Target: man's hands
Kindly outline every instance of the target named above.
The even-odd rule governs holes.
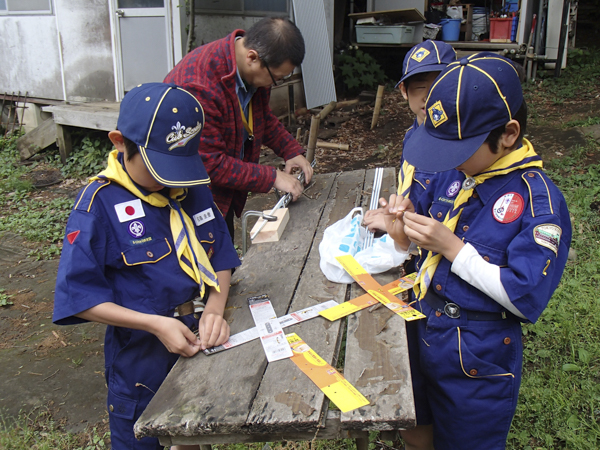
[[[274,185],[275,188],[286,193],[291,193],[294,202],[302,194],[304,187],[302,183],[297,178],[297,177],[291,174],[292,168],[299,167],[304,172],[305,178],[305,183],[308,184],[313,176],[313,169],[307,159],[303,155],[299,155],[285,162],[285,169],[283,172],[278,170],[276,173],[276,179]]]

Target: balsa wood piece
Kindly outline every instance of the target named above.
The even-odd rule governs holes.
[[[277,221],[267,222],[263,229],[260,231],[252,241],[253,244],[268,242],[278,242],[289,220],[289,212],[288,208],[280,208],[273,214],[278,218]],[[259,218],[250,233],[251,237],[261,225],[264,219]],[[268,210],[263,212],[269,216],[272,212]]]

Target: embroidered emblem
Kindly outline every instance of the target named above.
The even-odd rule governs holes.
[[[430,53],[427,49],[423,48],[419,48],[411,57],[411,58],[420,63],[421,61],[427,57]]]
[[[130,201],[121,203],[114,205],[115,210],[117,214],[118,218],[121,223],[140,218],[145,217],[145,213],[140,199],[136,199]]]
[[[67,234],[67,239],[70,244],[72,244],[80,233],[80,230],[78,230]]]
[[[524,209],[524,201],[522,196],[514,191],[509,193],[505,194],[494,203],[493,210],[493,215],[496,220],[501,223],[510,223],[516,220],[522,213]]]
[[[560,238],[562,233],[562,229],[558,225],[552,224],[543,224],[535,227],[533,232],[534,236],[534,239],[536,243],[551,250],[556,254],[557,254],[560,242]]]
[[[129,232],[132,237],[137,238],[144,236],[145,232],[145,228],[144,224],[140,221],[136,220],[129,224],[128,229]]]
[[[212,208],[207,209],[193,215],[193,219],[195,223],[196,226],[201,226],[201,225],[214,219],[215,217]]]
[[[452,197],[456,196],[459,191],[460,191],[461,185],[460,181],[456,180],[457,181],[452,182],[448,188],[447,187],[446,196],[448,197]]]
[[[191,128],[183,126],[179,121],[177,124],[171,127],[174,131],[170,133],[166,136],[166,144],[173,144],[167,149],[170,151],[174,149],[174,148],[183,147],[200,132],[202,128],[202,124],[199,122],[197,122],[196,126]]]
[[[208,251],[207,254],[208,259],[211,259],[214,253],[214,250],[212,246],[211,246]]]
[[[436,128],[448,120],[448,118],[443,108],[440,99],[428,109],[429,115],[431,119],[433,124]]]

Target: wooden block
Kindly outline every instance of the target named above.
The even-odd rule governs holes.
[[[25,160],[29,158],[50,145],[55,143],[57,138],[56,131],[56,126],[53,120],[49,119],[44,121],[37,127],[33,130],[17,140],[17,149],[19,150],[21,159]]]
[[[254,239],[252,239],[252,243],[254,244],[266,242],[275,242],[279,240],[289,220],[289,213],[288,208],[280,208],[273,214],[278,218],[277,221],[267,222],[262,229]],[[255,232],[262,224],[264,220],[259,219],[251,230],[250,235],[252,236]],[[263,212],[268,215],[272,212],[268,210]]]

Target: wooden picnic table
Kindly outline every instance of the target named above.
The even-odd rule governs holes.
[[[345,336],[345,362],[340,370],[348,381],[370,401],[370,405],[345,413],[329,408],[329,400],[317,386],[289,359],[268,363],[261,344],[258,339],[210,356],[200,353],[191,358],[180,358],[135,426],[136,436],[157,436],[162,445],[199,444],[206,450],[213,444],[355,438],[359,450],[368,449],[368,433],[375,430],[386,433],[383,439],[392,441],[396,430],[414,427],[416,423],[404,320],[383,306],[371,312],[365,309],[344,319],[333,322],[317,317],[284,329],[285,334],[295,332],[332,367],[338,367],[338,357]],[[319,268],[319,247],[325,228],[343,217],[355,206],[362,205],[368,210],[375,169],[315,175],[313,184],[300,199],[289,206],[290,219],[280,241],[252,245],[243,260],[242,266],[234,273],[226,313],[233,334],[255,327],[247,302],[247,297],[268,294],[278,317],[332,299],[340,303],[365,293],[356,283],[349,285],[329,282]],[[386,168],[384,172],[380,196],[387,196],[395,190],[396,176],[393,168]],[[399,277],[399,269],[393,269],[386,273],[373,276],[383,285]]]

